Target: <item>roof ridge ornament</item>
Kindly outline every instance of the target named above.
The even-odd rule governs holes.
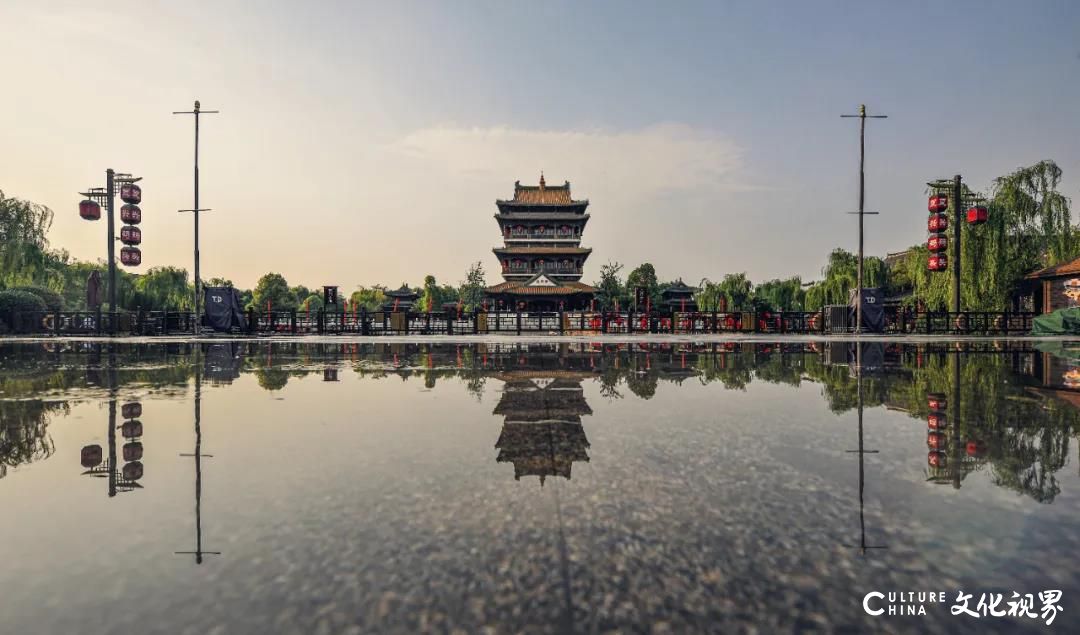
[[[546,183],[544,176],[543,170],[541,170],[541,173],[539,183],[540,190],[542,191],[545,189]]]

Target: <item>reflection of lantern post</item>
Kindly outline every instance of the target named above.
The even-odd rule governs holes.
[[[867,545],[866,538],[864,512],[864,489],[865,483],[864,454],[879,452],[875,450],[864,450],[863,420],[864,406],[862,382],[861,343],[856,341],[857,406],[858,420],[858,431],[859,441],[857,450],[848,450],[847,453],[857,453],[859,457],[859,500],[860,530],[861,536],[859,548],[864,556],[869,549],[887,549],[885,545]]]
[[[192,212],[194,216],[194,309],[195,317],[194,330],[197,336],[200,332],[201,319],[200,310],[201,289],[200,268],[199,233],[199,212],[211,210],[199,208],[199,167],[198,163],[199,153],[199,122],[200,114],[215,114],[220,111],[200,111],[200,102],[196,99],[193,111],[174,111],[173,114],[193,114],[195,123],[194,134],[195,143],[194,148],[194,205],[192,210],[178,210],[182,212]]]
[[[80,203],[80,216],[87,220],[98,220],[100,216],[100,207],[104,202],[107,212],[107,255],[108,275],[109,333],[116,334],[116,288],[115,242],[116,240],[114,218],[116,183],[120,184],[122,190],[127,191],[132,188],[138,191],[138,186],[133,184],[141,180],[141,177],[133,177],[129,174],[117,173],[111,168],[106,170],[106,188],[91,188],[79,194],[87,198]],[[126,246],[123,250],[124,265],[136,266],[141,263],[141,254],[136,260],[128,261],[128,254],[139,254],[138,248]]]
[[[857,213],[859,217],[859,240],[857,274],[857,312],[855,333],[860,333],[862,324],[862,301],[864,246],[864,214],[877,214],[877,212],[864,212],[865,190],[865,173],[864,169],[865,161],[865,124],[867,118],[888,118],[884,115],[867,115],[865,105],[860,104],[858,115],[841,115],[842,118],[860,118],[860,152],[859,197],[859,208]]]
[[[194,454],[181,453],[180,456],[194,458],[195,466],[195,509],[196,531],[196,551],[178,551],[174,554],[195,555],[196,564],[202,564],[204,554],[218,555],[222,552],[212,551],[203,551],[202,546],[201,517],[201,458],[214,456],[201,453],[201,376],[199,355],[200,349],[197,344],[195,366],[194,420],[195,438]]]

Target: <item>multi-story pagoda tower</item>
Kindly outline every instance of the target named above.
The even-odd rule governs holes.
[[[499,260],[504,282],[486,289],[488,297],[501,307],[509,309],[551,310],[585,308],[596,289],[580,282],[584,264],[592,249],[581,247],[581,237],[589,217],[586,211],[590,201],[572,199],[569,181],[560,186],[547,186],[542,172],[538,186],[528,186],[516,181],[513,200],[496,200],[498,212],[495,216],[505,244],[492,250]]]

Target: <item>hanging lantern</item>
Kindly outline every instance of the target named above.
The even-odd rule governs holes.
[[[124,225],[121,229],[120,237],[122,242],[127,245],[137,245],[141,243],[141,230],[137,227]]]
[[[968,456],[979,458],[985,455],[987,448],[985,442],[978,440],[971,440],[966,443],[966,452]]]
[[[935,410],[939,411],[947,409],[947,399],[944,394],[936,393],[928,394],[928,406],[931,410]]]
[[[126,438],[132,438],[141,437],[143,434],[143,424],[138,420],[131,420],[125,422],[121,427],[122,435]]]
[[[947,458],[945,452],[934,451],[928,452],[927,461],[929,466],[936,468],[944,468],[947,464]]]
[[[929,198],[928,207],[929,212],[934,213],[938,213],[946,211],[948,208],[948,196],[944,195],[934,195]]]
[[[928,269],[931,271],[945,271],[947,268],[947,256],[943,254],[936,254],[929,257],[928,262]]]
[[[944,232],[948,227],[948,217],[944,214],[931,214],[928,219],[928,223],[927,227],[929,232]]]
[[[123,449],[123,459],[128,462],[133,461],[139,461],[143,456],[143,444],[137,441],[133,441],[124,444]]]
[[[142,463],[138,461],[136,461],[125,464],[122,471],[124,479],[128,481],[136,481],[142,478],[144,473],[144,468]]]
[[[930,413],[928,417],[928,428],[931,430],[941,430],[947,427],[947,418],[945,414],[936,412],[934,413]]]
[[[987,222],[988,216],[988,208],[979,204],[968,209],[966,215],[967,224],[976,225]]]
[[[141,263],[141,252],[138,247],[126,246],[121,249],[121,263],[126,266],[139,266]]]
[[[79,207],[79,211],[80,215],[83,219],[92,221],[100,219],[101,214],[101,210],[100,206],[97,202],[90,199],[87,199],[80,202]]]
[[[131,225],[138,225],[141,221],[141,209],[138,205],[126,204],[121,207],[120,213],[122,222]]]
[[[930,431],[927,436],[927,447],[933,450],[940,450],[945,447],[947,438],[942,432]]]
[[[947,250],[947,237],[940,234],[931,234],[927,242],[928,250],[932,252],[939,252]]]
[[[142,413],[142,407],[140,402],[130,402],[122,405],[121,410],[122,418],[129,419],[140,417]]]
[[[96,444],[84,446],[81,450],[80,461],[83,468],[92,468],[97,466],[102,463],[103,454],[102,447]]]
[[[122,183],[120,190],[120,198],[126,203],[133,204],[137,204],[141,202],[141,189],[136,183]]]

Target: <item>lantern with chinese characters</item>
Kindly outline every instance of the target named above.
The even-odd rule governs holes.
[[[143,435],[143,424],[138,420],[128,420],[121,427],[121,431],[123,436],[130,439],[140,437]]]
[[[932,431],[927,433],[927,447],[933,450],[940,450],[944,448],[946,444],[946,437],[942,432]]]
[[[936,254],[929,257],[928,262],[928,269],[931,271],[945,271],[947,268],[947,256],[943,254]]]
[[[82,467],[87,468],[92,468],[101,464],[103,456],[102,446],[96,444],[84,446],[81,450],[80,459]]]
[[[932,252],[941,252],[947,250],[947,236],[935,233],[928,238],[927,245],[928,250]]]
[[[928,452],[927,461],[929,466],[935,468],[943,468],[947,466],[947,460],[945,452],[935,451]]]
[[[138,225],[141,221],[141,209],[138,205],[126,204],[121,207],[120,213],[122,222],[131,225]]]
[[[988,216],[988,208],[982,205],[975,205],[967,210],[966,217],[967,223],[973,225],[983,224],[983,223],[987,222]]]
[[[126,246],[121,249],[121,263],[126,266],[139,266],[141,263],[141,252],[138,247]]]
[[[79,211],[80,215],[83,219],[92,221],[100,219],[101,213],[100,205],[96,201],[89,199],[85,199],[79,203]]]
[[[137,227],[124,225],[121,229],[120,238],[123,243],[127,245],[137,245],[141,243],[141,230]]]
[[[944,214],[933,214],[929,216],[927,227],[929,232],[944,232],[948,227],[948,217]]]
[[[122,417],[126,419],[136,418],[142,415],[142,407],[140,402],[130,402],[122,405],[121,410]]]
[[[947,427],[947,416],[943,413],[935,412],[928,415],[928,428],[931,430],[940,430]]]
[[[137,204],[141,202],[141,189],[136,183],[123,183],[120,188],[120,197],[125,203],[132,204]]]
[[[932,213],[940,213],[946,211],[948,208],[948,196],[944,195],[937,195],[937,194],[930,197],[928,201],[928,211]]]
[[[125,464],[122,470],[123,478],[128,481],[136,481],[142,478],[144,473],[144,469],[143,464],[139,461],[136,461]]]
[[[947,409],[947,399],[945,395],[940,393],[932,393],[927,395],[928,402],[928,406],[931,410],[935,410],[939,411]]]
[[[124,444],[122,452],[124,461],[139,461],[143,456],[143,444],[137,441],[133,441]]]

